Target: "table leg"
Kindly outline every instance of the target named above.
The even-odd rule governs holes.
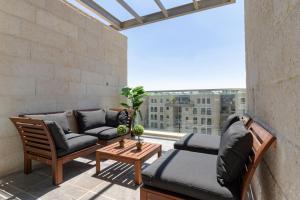
[[[100,163],[101,161],[99,153],[96,153],[96,174],[100,173]]]
[[[162,148],[160,146],[160,150],[158,152],[158,158],[161,157],[162,153]]]
[[[139,185],[142,183],[141,171],[141,167],[142,163],[141,161],[136,161],[135,164],[135,182],[138,186]]]

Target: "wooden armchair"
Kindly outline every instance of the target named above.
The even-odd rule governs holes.
[[[53,139],[48,129],[43,120],[34,119],[18,117],[11,117],[10,119],[13,123],[17,129],[19,133],[22,140],[24,153],[24,173],[27,174],[31,173],[32,167],[32,160],[36,160],[51,166],[52,168],[53,180],[53,184],[56,185],[60,184],[63,180],[63,164],[73,160],[76,158],[90,154],[96,151],[100,147],[99,143],[94,145],[80,150],[58,158],[55,144]]]

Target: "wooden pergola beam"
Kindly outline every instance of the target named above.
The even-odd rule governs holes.
[[[166,17],[168,17],[168,13],[164,6],[160,0],[155,0],[156,4],[157,4],[161,11],[164,15]]]
[[[196,10],[199,9],[198,1],[197,0],[193,0],[194,7]]]
[[[138,21],[141,25],[143,22],[143,20],[141,16],[133,9],[123,0],[117,0],[118,3],[125,9],[133,16],[134,16],[136,21]]]
[[[235,2],[235,0],[201,0],[201,4],[199,4],[199,8],[195,10],[194,3],[191,3],[176,7],[167,10],[168,14],[168,17],[164,17],[166,16],[162,13],[164,12],[158,12],[143,16],[143,23],[139,23],[134,19],[128,20],[121,23],[121,29],[123,30],[139,26],[156,22],[168,19],[185,15],[205,10],[222,6],[229,4],[231,4]]]
[[[105,20],[110,23],[112,27],[118,30],[121,30],[121,21],[119,20],[114,16],[107,11],[98,4],[92,0],[77,0],[77,2],[78,2],[85,7]]]

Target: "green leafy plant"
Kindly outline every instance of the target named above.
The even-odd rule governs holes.
[[[144,101],[144,97],[148,95],[144,89],[143,86],[139,86],[134,88],[126,87],[122,88],[121,93],[121,95],[125,96],[127,99],[127,103],[121,103],[122,106],[128,109],[131,109],[132,111],[132,116],[131,114],[132,120],[132,127],[134,127],[135,120],[138,113],[142,119],[141,111],[140,113],[140,108],[142,104]]]
[[[119,125],[117,128],[117,132],[119,136],[124,135],[128,132],[128,129],[126,125]]]
[[[138,125],[134,126],[134,127],[132,131],[134,135],[138,137],[138,141],[140,142],[140,136],[143,135],[144,131],[144,127],[141,125]]]

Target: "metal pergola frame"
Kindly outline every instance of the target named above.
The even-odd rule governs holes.
[[[111,27],[119,31],[123,30],[156,22],[176,17],[193,13],[213,8],[235,3],[235,0],[191,0],[191,3],[186,4],[168,9],[165,8],[161,0],[153,0],[159,8],[161,10],[158,12],[152,13],[144,16],[140,16],[125,0],[114,0],[117,2],[129,13],[135,18],[128,20],[124,21],[120,21],[117,17],[113,16],[110,12],[106,10],[93,0],[78,0],[76,1],[93,12],[109,23]]]

